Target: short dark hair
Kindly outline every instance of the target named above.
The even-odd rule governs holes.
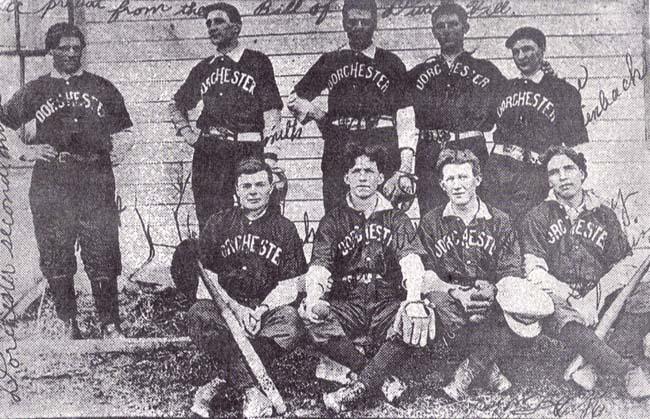
[[[375,0],[345,0],[342,9],[342,13],[343,19],[346,19],[349,11],[352,9],[357,9],[370,11],[374,21],[377,22],[377,5]]]
[[[269,183],[273,184],[273,175],[271,167],[261,159],[256,157],[248,157],[241,160],[237,165],[235,171],[235,183],[238,183],[239,177],[243,174],[254,174],[262,171],[266,172],[268,177]]]
[[[529,39],[536,43],[540,49],[545,51],[546,47],[546,38],[543,32],[537,28],[531,27],[521,27],[516,29],[507,40],[505,44],[508,49],[512,49],[516,42],[522,39]]]
[[[72,24],[65,22],[60,22],[51,26],[47,31],[45,38],[45,48],[47,52],[58,47],[62,37],[75,37],[79,39],[82,48],[86,47],[85,37],[79,28]]]
[[[228,3],[222,2],[218,2],[205,6],[203,9],[204,18],[206,18],[210,12],[219,10],[225,12],[229,19],[231,23],[238,24],[242,25],[242,21],[240,13],[236,7]]]
[[[344,168],[346,172],[355,166],[357,158],[365,155],[370,159],[368,160],[375,162],[380,173],[383,173],[387,160],[387,155],[385,150],[378,146],[363,146],[353,143],[349,143],[345,146],[344,153]]]
[[[471,150],[456,150],[447,148],[440,152],[436,165],[436,171],[440,180],[442,180],[442,171],[444,167],[449,164],[459,164],[470,163],[472,167],[472,172],[474,176],[481,176],[481,169],[479,160]]]
[[[552,158],[559,155],[563,155],[567,157],[575,163],[578,167],[584,173],[586,179],[587,173],[587,164],[586,159],[583,153],[578,153],[572,148],[562,145],[551,145],[543,155],[541,160],[544,168],[548,169],[548,164]]]
[[[431,15],[432,26],[438,18],[442,15],[448,15],[453,14],[457,15],[459,19],[463,25],[467,25],[468,21],[468,15],[465,9],[461,6],[455,3],[442,3],[439,7],[435,9]]]

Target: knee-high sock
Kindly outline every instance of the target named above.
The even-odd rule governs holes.
[[[409,358],[412,352],[412,348],[402,341],[400,337],[390,339],[383,343],[379,350],[360,374],[359,379],[366,387],[369,391],[375,391],[383,383],[384,379],[395,371],[395,369]]]
[[[356,348],[352,340],[346,336],[341,336],[337,337],[333,337],[326,342],[318,345],[318,349],[325,355],[337,362],[349,368],[353,371],[358,373],[364,369],[368,361],[366,357]]]
[[[587,362],[591,363],[598,368],[607,373],[622,375],[629,371],[633,366],[630,362],[626,360],[599,338],[595,334],[592,330],[581,324],[576,322],[569,322],[564,326],[560,332],[559,338],[571,348],[576,350]]]

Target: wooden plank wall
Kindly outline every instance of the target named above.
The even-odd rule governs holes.
[[[591,143],[582,147],[591,164],[588,184],[615,201],[619,191],[625,196],[632,193],[626,204],[630,233],[644,244],[650,244],[642,232],[650,225],[646,167],[650,161],[645,136],[644,64],[642,27],[647,17],[643,0],[564,0],[560,2],[538,0],[493,1],[459,1],[473,11],[465,47],[479,57],[491,59],[507,76],[516,76],[516,69],[503,42],[519,26],[536,26],[547,34],[547,58],[560,75],[576,86],[580,85],[585,115],[592,114],[596,106],[600,111],[598,119],[587,124]],[[145,259],[148,252],[135,205],[150,229],[154,242],[170,246],[179,242],[171,212],[179,200],[178,181],[189,173],[191,151],[175,135],[164,111],[165,105],[195,64],[213,51],[202,19],[177,14],[190,2],[183,0],[102,0],[77,9],[76,19],[87,35],[86,63],[88,70],[104,76],[113,82],[124,95],[138,133],[138,141],[124,162],[116,170],[120,198],[123,206],[121,234],[125,273],[129,273]],[[238,0],[233,2],[243,14],[242,42],[247,46],[265,52],[272,60],[281,94],[285,100],[293,86],[322,53],[346,45],[346,38],[341,26],[340,1],[304,0],[296,13],[262,15],[254,13],[261,1]],[[303,127],[302,138],[284,143],[281,163],[291,180],[285,213],[296,225],[304,238],[311,228],[315,229],[322,214],[320,167],[322,140],[314,123]],[[437,53],[437,46],[430,30],[430,10],[440,2],[378,0],[381,16],[391,4],[401,4],[392,16],[380,18],[376,43],[397,53],[409,68]],[[51,21],[65,15],[65,9],[58,7],[46,14],[47,25],[39,15],[30,15],[30,42],[36,44]],[[190,190],[181,199],[181,220],[196,229]],[[27,211],[26,192],[16,191],[16,209]],[[157,262],[164,265],[169,261],[169,248],[158,247]],[[330,10],[320,24],[312,13],[317,3],[321,13],[327,3]],[[289,4],[291,0],[273,1],[271,11]],[[293,121],[285,107],[282,114],[285,122]],[[3,98],[15,90],[1,86]],[[42,73],[42,62],[35,71],[32,67],[28,73]],[[633,69],[638,69],[634,84],[630,80]],[[415,207],[410,214],[417,220],[418,212]],[[612,99],[613,89],[618,89],[617,100]],[[115,9],[125,10],[127,3],[129,12],[116,13]],[[195,7],[212,2],[199,0]],[[28,178],[24,171],[17,179]],[[23,188],[27,182],[16,180]]]

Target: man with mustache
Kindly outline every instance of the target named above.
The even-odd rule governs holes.
[[[239,41],[242,22],[239,11],[232,5],[225,3],[216,3],[203,7],[210,41],[216,48],[215,54],[199,62],[191,71],[187,79],[175,94],[169,109],[177,133],[194,151],[192,166],[192,183],[199,229],[202,230],[209,216],[218,210],[232,207],[235,181],[234,170],[237,161],[250,156],[264,157],[266,162],[273,167],[277,163],[278,143],[274,139],[280,127],[280,111],[283,106],[274,76],[273,67],[268,57],[263,53],[245,48]],[[203,100],[203,109],[196,123],[196,130],[192,128],[188,120],[188,111],[195,108],[199,102]]]
[[[493,136],[495,144],[485,171],[484,196],[486,201],[508,213],[517,227],[523,215],[546,198],[549,189],[546,172],[540,161],[540,157],[550,146],[563,144],[573,146],[587,142],[588,138],[581,109],[581,96],[575,87],[551,74],[545,74],[542,68],[546,46],[546,37],[540,30],[529,27],[522,27],[513,32],[506,42],[506,47],[512,50],[513,59],[521,74],[519,78],[509,80],[504,86],[494,109],[496,120],[496,130]]]
[[[345,171],[340,154],[346,143],[355,143],[362,146],[375,145],[382,147],[389,157],[383,174],[387,180],[399,169],[401,175],[409,175],[412,171],[410,161],[403,160],[400,168],[400,153],[411,153],[406,149],[413,146],[403,145],[404,136],[400,133],[398,142],[397,112],[401,104],[402,84],[406,71],[404,64],[396,55],[375,45],[372,37],[377,26],[377,6],[374,0],[346,0],[342,6],[343,25],[349,41],[349,47],[323,54],[294,88],[289,100],[288,107],[301,123],[316,121],[324,139],[324,147],[321,166],[323,177],[323,197],[325,212],[345,204],[347,188],[343,181]],[[329,93],[326,112],[313,102],[326,88]],[[404,190],[413,186],[408,176],[402,184]],[[399,179],[394,179],[392,192],[398,187]]]

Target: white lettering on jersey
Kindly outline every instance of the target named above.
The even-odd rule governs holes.
[[[253,96],[256,85],[255,79],[249,74],[226,67],[220,67],[213,72],[201,83],[201,96],[205,95],[210,89],[212,87],[217,85],[230,84],[234,85]]]
[[[449,69],[449,74],[454,74],[459,76],[462,78],[466,78],[470,79],[474,85],[484,88],[488,86],[491,79],[473,69],[469,66],[458,61],[453,67]],[[416,86],[418,90],[423,90],[431,80],[443,72],[443,68],[440,62],[428,68],[417,77]]]
[[[390,229],[382,225],[373,223],[368,223],[362,230],[359,226],[355,226],[354,230],[350,231],[337,245],[337,247],[341,252],[342,256],[346,256],[356,248],[360,247],[364,241],[373,241],[382,243],[382,245],[387,246],[392,242],[392,233]]]
[[[227,238],[220,247],[222,257],[226,258],[236,254],[256,254],[268,260],[272,263],[277,266],[279,265],[279,259],[283,249],[276,244],[267,239],[264,239],[259,236],[248,233],[243,235],[238,235],[231,238]]]
[[[84,93],[77,91],[67,91],[59,93],[54,97],[49,98],[36,110],[36,118],[40,124],[41,123],[62,109],[69,108],[82,108],[89,109],[95,114],[102,119],[105,115],[104,107],[101,101],[96,97],[88,93]]]
[[[329,75],[328,80],[328,88],[330,93],[336,85],[344,79],[352,78],[355,79],[365,79],[373,81],[382,93],[386,93],[390,84],[389,78],[379,70],[373,66],[362,63],[356,62],[351,64],[340,67]]]
[[[518,107],[527,107],[532,108],[546,117],[550,122],[554,122],[556,118],[555,107],[554,103],[549,99],[540,93],[536,93],[531,91],[519,91],[508,96],[502,101],[497,110],[498,117],[501,118],[504,112],[508,109]]]

